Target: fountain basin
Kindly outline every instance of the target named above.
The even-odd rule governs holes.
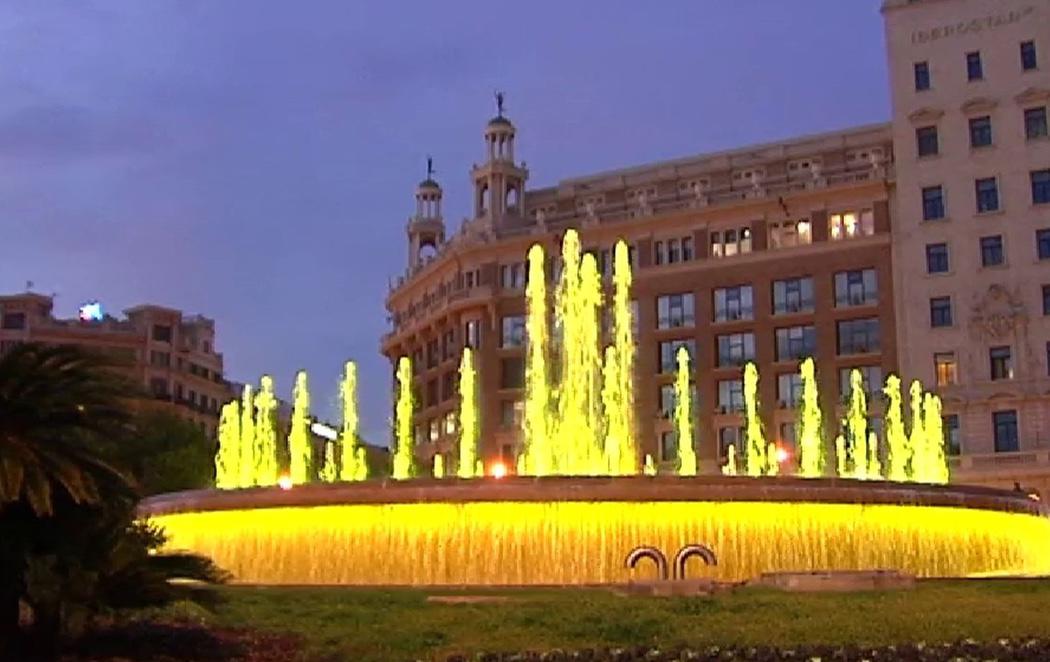
[[[642,476],[636,477],[509,477],[504,479],[383,481],[277,488],[182,492],[145,499],[139,511],[167,530],[170,549],[186,549],[209,555],[240,582],[276,584],[411,585],[559,585],[619,583],[656,577],[650,566],[628,571],[623,560],[634,547],[651,544],[670,558],[685,544],[702,543],[716,552],[719,565],[708,567],[694,559],[688,574],[724,581],[742,581],[765,573],[889,569],[924,577],[1011,574],[1050,574],[1050,519],[1045,508],[1022,494],[980,487],[920,485],[837,479]]]

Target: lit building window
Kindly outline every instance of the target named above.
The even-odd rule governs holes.
[[[770,224],[770,246],[775,249],[812,244],[812,234],[811,223],[807,218],[799,220],[786,220],[779,223],[775,222]]]
[[[1012,379],[1014,375],[1012,360],[1012,352],[1010,346],[998,346],[990,348],[989,352],[990,366],[990,378],[993,380],[1003,380]]]
[[[832,214],[829,218],[829,235],[832,240],[838,240],[849,239],[862,236],[869,236],[874,234],[874,216],[872,210],[862,210],[857,212],[846,212]]]
[[[727,257],[739,254],[750,253],[752,249],[751,232],[750,227],[744,227],[717,231],[712,231],[710,235],[711,257]]]
[[[942,353],[934,353],[935,375],[937,386],[942,387],[956,384],[958,379],[958,367],[956,357],[954,352],[946,352]]]

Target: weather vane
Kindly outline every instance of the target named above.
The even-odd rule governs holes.
[[[496,91],[495,95],[497,106],[498,116],[501,117],[503,116],[504,108],[504,100],[505,96],[502,91]]]

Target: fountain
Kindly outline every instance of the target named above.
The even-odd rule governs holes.
[[[471,348],[465,348],[459,366],[458,454],[434,456],[426,477],[415,478],[413,368],[407,356],[397,361],[392,480],[365,480],[363,450],[357,442],[356,368],[347,362],[342,383],[343,427],[337,444],[327,444],[321,473],[326,482],[313,483],[300,432],[310,410],[305,373],[295,379],[292,432],[279,456],[289,458],[290,473],[275,490],[279,473],[273,380],[265,375],[256,394],[246,386],[243,401],[224,406],[216,464],[218,489],[158,496],[144,501],[141,511],[166,529],[172,546],[209,554],[240,581],[270,583],[450,585],[583,584],[627,581],[641,573],[623,566],[624,555],[641,546],[671,551],[699,544],[716,554],[719,562],[704,570],[718,580],[741,580],[766,572],[890,569],[926,576],[1050,573],[1050,520],[1044,507],[1022,494],[978,487],[949,486],[939,399],[916,382],[910,385],[910,424],[906,430],[900,380],[891,374],[884,385],[886,433],[882,440],[868,424],[868,402],[860,372],[851,372],[848,404],[832,444],[824,423],[837,417],[821,411],[813,359],[800,362],[801,396],[797,411],[798,475],[782,475],[778,447],[764,436],[758,398],[759,373],[753,363],[743,366],[746,449],[730,446],[723,468],[698,465],[694,444],[698,408],[690,392],[695,363],[683,347],[676,356],[674,428],[678,442],[678,464],[673,473],[642,453],[634,424],[633,368],[635,351],[630,302],[631,275],[625,243],[615,247],[608,334],[601,331],[603,287],[593,255],[581,255],[579,236],[566,231],[554,288],[548,287],[546,253],[537,245],[528,252],[523,448],[508,477],[502,463],[487,477],[479,460],[477,370]]]

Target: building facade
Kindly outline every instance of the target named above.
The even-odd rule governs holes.
[[[456,366],[463,343],[477,347],[481,382],[483,455],[508,462],[519,451],[523,373],[524,256],[531,243],[542,243],[552,254],[566,228],[575,228],[608,277],[612,245],[621,237],[631,245],[638,346],[635,387],[638,433],[643,453],[670,458],[673,354],[680,343],[691,349],[698,400],[697,449],[703,471],[716,471],[727,444],[740,440],[740,364],[751,359],[759,366],[761,414],[768,435],[792,446],[797,356],[815,356],[828,439],[837,433],[847,370],[859,366],[870,389],[891,372],[921,381],[944,397],[946,433],[956,479],[1002,486],[1024,485],[1050,491],[1050,141],[1047,137],[1047,107],[1050,103],[1050,5],[1032,0],[885,0],[883,8],[893,108],[889,123],[570,179],[546,189],[527,189],[528,171],[515,158],[516,127],[501,113],[484,128],[484,162],[473,167],[473,213],[455,233],[445,233],[440,185],[429,177],[416,190],[416,212],[408,224],[409,268],[390,290],[387,302],[393,329],[382,339],[382,351],[391,359],[413,357],[417,395],[416,444],[423,461],[455,447]],[[872,425],[881,426],[881,398],[874,398]]]
[[[637,352],[635,379],[636,419],[642,452],[668,464],[676,457],[672,429],[674,355],[680,345],[691,351],[697,400],[697,452],[706,471],[717,471],[727,446],[742,441],[742,365],[753,360],[761,370],[760,399],[767,430],[790,450],[794,440],[794,407],[801,393],[797,375],[799,357],[816,356],[825,411],[837,411],[849,369],[861,367],[867,383],[877,390],[886,374],[897,369],[893,280],[890,261],[892,135],[889,126],[879,125],[571,179],[550,188],[527,190],[528,171],[514,160],[516,127],[500,114],[484,130],[484,162],[471,169],[475,184],[474,214],[446,241],[439,184],[429,177],[416,188],[416,212],[407,225],[409,268],[387,297],[394,329],[383,338],[383,351],[394,362],[403,355],[414,359],[417,448],[423,462],[444,453],[446,466],[455,466],[458,361],[464,344],[475,347],[480,381],[482,456],[511,464],[520,450],[524,376],[525,253],[536,242],[554,256],[566,229],[578,229],[584,250],[595,254],[608,286],[612,248],[622,238],[632,249]],[[838,423],[828,416],[829,439]]]
[[[1050,145],[1046,115],[1050,102],[1050,4],[1035,0],[886,0],[884,12],[892,98],[897,210],[893,235],[894,279],[909,286],[899,289],[896,311],[903,376],[937,385],[945,404],[945,427],[958,458],[955,469],[959,478],[1010,486],[1014,481],[1050,488],[1050,310]]]
[[[96,308],[93,314],[82,314],[80,318],[62,319],[54,317],[52,297],[32,293],[0,296],[0,354],[19,343],[28,342],[79,346],[111,357],[132,381],[141,385],[155,406],[196,424],[208,435],[215,435],[221,405],[231,397],[223,372],[223,356],[215,350],[215,330],[213,320],[198,316],[189,316],[178,310],[152,305],[136,306],[125,311],[125,319],[104,315]]]

